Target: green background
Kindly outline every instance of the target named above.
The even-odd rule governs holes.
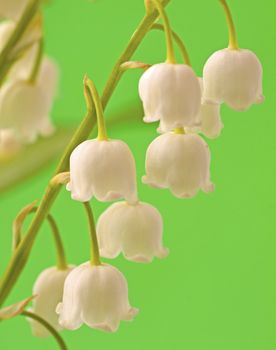
[[[133,349],[244,350],[276,350],[276,241],[275,236],[276,188],[275,175],[276,149],[275,132],[276,124],[275,83],[276,1],[229,0],[236,22],[240,46],[253,50],[263,63],[265,103],[251,108],[247,113],[236,113],[223,105],[222,114],[225,127],[220,138],[209,142],[212,154],[211,172],[216,188],[214,193],[208,195],[201,193],[191,200],[178,200],[167,191],[155,190],[139,184],[140,198],[158,207],[164,217],[164,243],[171,250],[168,259],[156,260],[150,265],[135,264],[120,258],[111,262],[123,272],[128,279],[131,304],[140,309],[140,313],[132,323],[123,323],[116,334],[102,333],[84,326],[76,332],[63,331],[63,334],[71,350],[101,349]],[[99,0],[94,2],[82,0],[52,0],[45,10],[47,52],[57,60],[61,69],[61,90],[53,112],[53,118],[57,124],[79,124],[85,110],[82,93],[82,77],[87,72],[102,90],[113,64],[144,14],[143,0]],[[185,39],[196,73],[201,76],[203,64],[211,53],[227,45],[227,32],[224,15],[217,0],[184,1],[172,0],[168,8],[172,26]],[[129,122],[113,125],[109,129],[109,136],[127,141],[136,158],[138,181],[144,173],[144,161],[146,148],[156,136],[155,125],[145,125],[141,122],[134,121],[138,114],[143,117],[136,91],[140,72],[132,71],[125,74],[108,107],[106,116],[116,113],[128,114]],[[40,197],[54,168],[54,164],[38,175],[0,196],[0,273],[4,270],[10,256],[12,219],[24,205]],[[71,201],[68,193],[63,190],[52,211],[59,222],[70,262],[76,264],[86,261],[89,253],[87,227],[83,210],[79,203]],[[41,270],[55,264],[55,254],[49,229],[45,223],[39,235],[26,268],[7,302],[13,303],[30,295],[33,283]],[[57,349],[53,339],[39,339],[32,337],[28,323],[20,317],[0,324],[0,349]],[[152,63],[164,60],[165,48],[162,33],[150,33],[135,55],[136,59]],[[109,205],[93,201],[96,217]]]

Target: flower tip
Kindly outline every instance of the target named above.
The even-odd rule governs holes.
[[[137,314],[138,316],[139,310],[138,308],[130,307],[125,317],[125,320],[130,321],[134,319],[134,316],[135,318]]]

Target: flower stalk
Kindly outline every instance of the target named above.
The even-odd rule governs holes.
[[[93,212],[89,202],[85,202],[84,205],[88,220],[90,237],[91,241],[91,259],[90,261],[92,266],[96,266],[101,265],[100,257],[99,248],[96,231],[96,227]]]
[[[86,76],[84,80],[85,89],[87,90],[87,94],[91,94],[91,99],[87,98],[87,102],[91,101],[92,100],[94,104],[96,111],[97,120],[98,132],[98,139],[102,141],[107,141],[108,139],[106,125],[104,117],[103,108],[101,100],[99,94],[95,85],[93,81]],[[89,109],[92,110],[92,106],[88,106]]]
[[[181,54],[183,58],[184,63],[189,66],[193,66],[191,65],[191,61],[186,47],[183,41],[177,33],[172,30],[172,35],[175,42],[178,46],[180,50]],[[154,30],[166,31],[165,30],[164,25],[162,24],[154,23],[151,29]]]
[[[172,33],[169,20],[163,6],[159,0],[151,0],[153,5],[155,6],[159,13],[164,23],[164,29],[166,37],[167,55],[167,63],[171,63],[174,64],[176,63],[176,59],[174,51]]]
[[[233,19],[231,12],[226,0],[219,0],[224,10],[226,17],[228,26],[229,34],[229,49],[236,50],[238,50],[238,44],[237,35]]]
[[[60,335],[55,329],[55,328],[51,326],[48,322],[36,314],[29,311],[23,311],[21,314],[21,315],[40,323],[42,325],[48,330],[55,339],[61,350],[68,350],[68,349],[64,341]]]

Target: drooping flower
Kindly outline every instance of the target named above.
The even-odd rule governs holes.
[[[104,264],[96,266],[92,266],[90,262],[87,262],[74,269],[68,276],[65,281],[63,299],[56,309],[59,316],[59,323],[64,328],[74,330],[79,328],[84,323],[90,327],[109,332],[115,332],[118,328],[121,320],[132,320],[138,311],[130,306],[128,298],[128,286],[125,278],[120,271],[110,265]]]
[[[33,294],[36,296],[34,300],[33,305],[32,311],[36,314],[44,319],[54,327],[58,331],[62,329],[58,322],[58,316],[56,313],[56,309],[57,305],[61,302],[63,294],[64,283],[66,278],[72,269],[72,267],[69,267],[65,270],[60,270],[55,267],[51,267],[43,271],[38,277],[34,285],[33,290]],[[33,320],[30,320],[32,331],[35,336],[42,337],[48,336],[50,333],[46,329],[46,328],[39,323]]]
[[[66,186],[70,192],[73,199],[83,202],[87,202],[94,196],[100,201],[112,201],[118,199],[125,198],[128,202],[132,203],[137,201],[136,177],[136,170],[135,161],[131,152],[127,144],[119,140],[104,140],[92,139],[84,142],[77,146],[70,156],[70,183]]]
[[[174,64],[162,63],[151,66],[142,76],[139,83],[139,91],[140,97],[143,102],[145,116],[143,121],[150,122],[161,121],[164,131],[170,131],[176,128],[191,126],[196,125],[196,118],[199,112],[200,107],[201,95],[200,86],[197,78],[193,70],[188,65],[180,64]]]
[[[235,110],[240,111],[247,110],[253,103],[261,103],[264,98],[262,92],[262,66],[259,60],[255,54],[249,50],[241,49],[235,50],[227,48],[214,53],[208,60],[204,67],[203,77],[204,81],[204,97],[205,101],[219,104],[224,103],[226,104]]]
[[[120,202],[112,205],[100,216],[97,225],[97,232],[101,256],[107,258],[115,258],[122,252],[127,259],[133,261],[147,263],[152,261],[155,256],[161,258],[166,257],[169,251],[162,246],[163,224],[162,218],[158,210],[152,206],[146,203],[138,202],[132,205],[125,202]]]
[[[249,50],[239,48],[238,43],[237,36],[231,12],[226,0],[219,0],[226,15],[229,33],[229,44],[228,48],[215,52],[207,61],[204,67],[203,75],[204,93],[204,99],[208,102],[216,103],[220,104],[224,103],[233,109],[239,111],[247,110],[252,104],[261,103],[264,99],[262,92],[262,79],[263,71],[261,63],[255,54]]]
[[[50,105],[47,90],[47,88],[38,84],[32,84],[27,81],[18,79],[19,80],[12,80],[6,83],[0,90],[0,128],[7,129],[14,129],[18,134],[23,143],[33,143],[39,135],[46,136],[50,135],[55,130],[49,118],[50,111],[52,107],[52,102]]]
[[[200,189],[206,192],[213,191],[214,187],[210,180],[210,152],[207,144],[201,137],[196,134],[183,134],[173,132],[166,133],[156,138],[150,145],[146,154],[146,175],[141,179],[144,183],[157,188],[168,188],[176,197],[183,198],[189,198],[194,196]]]

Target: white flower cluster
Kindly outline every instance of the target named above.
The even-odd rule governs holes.
[[[9,147],[10,144],[18,146],[34,142],[40,136],[48,136],[53,133],[54,127],[49,117],[52,107],[54,99],[57,93],[58,71],[56,63],[48,57],[44,56],[41,51],[42,31],[40,18],[37,16],[23,34],[19,42],[14,49],[20,53],[16,61],[8,72],[8,76],[0,90],[0,134],[9,135],[9,144],[0,138],[0,153],[8,154],[13,152],[16,147]],[[28,1],[20,1],[10,0],[8,1],[2,1],[0,5],[0,17],[5,19],[0,25],[0,56],[13,34],[17,29],[18,21]],[[11,136],[14,141],[11,143]],[[34,73],[34,69],[38,70]]]
[[[169,189],[177,198],[191,198],[201,190],[205,192],[213,191],[214,186],[210,180],[210,163],[211,157],[208,145],[197,132],[201,132],[211,138],[218,137],[223,126],[220,116],[220,107],[223,102],[236,110],[245,110],[255,103],[259,103],[263,100],[262,89],[262,67],[256,56],[248,50],[228,48],[214,53],[206,63],[203,72],[203,78],[198,78],[189,64],[178,64],[171,62],[156,64],[146,70],[139,81],[139,92],[144,108],[144,121],[149,123],[158,121],[161,134],[149,146],[146,153],[144,183],[156,188]],[[112,259],[122,253],[126,259],[137,262],[150,263],[154,257],[165,258],[169,252],[163,245],[163,223],[161,215],[156,208],[139,200],[136,179],[136,165],[131,151],[126,143],[108,138],[105,127],[102,108],[99,97],[93,86],[90,91],[93,96],[97,114],[99,137],[95,139],[82,142],[73,151],[70,158],[70,180],[67,186],[73,199],[86,204],[93,198],[103,202],[122,200],[111,205],[98,219],[95,235],[101,257]],[[77,267],[69,267],[63,270],[52,268],[45,270],[38,278],[34,287],[34,294],[38,295],[33,307],[35,313],[43,317],[58,330],[64,328],[73,330],[78,328],[85,322],[89,327],[111,332],[117,331],[121,320],[132,320],[138,311],[129,304],[127,281],[120,271],[108,264],[87,262]],[[38,134],[48,134],[52,130],[48,117],[49,109],[54,95],[56,74],[51,61],[44,59],[36,83],[31,85],[27,80],[29,73],[16,66],[13,71],[11,79],[1,91],[0,100],[0,125],[6,128],[19,129],[21,137],[28,141],[34,140]],[[41,336],[48,335],[36,322],[32,322],[34,334]],[[33,48],[29,53],[29,60],[35,56]],[[15,120],[19,112],[23,121]]]

